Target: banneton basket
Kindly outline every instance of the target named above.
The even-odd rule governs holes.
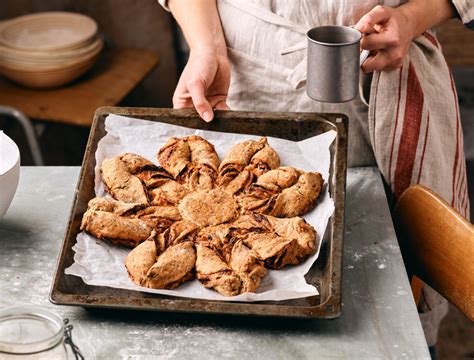
[[[68,83],[78,78],[90,69],[95,63],[101,51],[102,47],[100,47],[93,53],[83,58],[63,64],[46,66],[41,68],[36,67],[12,65],[5,63],[0,63],[0,72],[9,79],[22,85],[33,88],[48,88],[57,87]]]
[[[92,18],[78,13],[60,12],[45,12],[20,17],[0,23],[0,68],[1,74],[13,81],[25,86],[35,88],[48,88],[61,86],[79,77],[92,67],[103,47],[103,39],[97,35],[97,24]]]
[[[94,118],[66,231],[50,295],[50,301],[56,304],[100,308],[129,309],[175,312],[309,318],[334,318],[339,316],[341,311],[341,284],[344,220],[345,189],[347,164],[347,133],[348,121],[347,116],[340,114],[292,113],[250,112],[232,111],[216,111],[214,122],[208,123],[201,120],[194,110],[181,110],[146,108],[103,107],[97,110]],[[72,248],[76,242],[76,237],[80,230],[81,219],[87,208],[88,201],[94,197],[94,183],[95,153],[100,139],[105,136],[105,117],[110,114],[114,114],[152,121],[205,130],[276,137],[295,141],[299,141],[332,130],[337,132],[336,139],[330,147],[331,158],[330,176],[327,180],[330,194],[334,201],[335,210],[329,221],[323,240],[319,257],[306,276],[307,282],[317,287],[319,295],[298,299],[279,301],[241,302],[230,302],[193,299],[153,294],[129,290],[87,285],[78,277],[63,273],[74,261],[74,252]]]
[[[13,64],[29,64],[33,66],[38,67],[58,64],[67,62],[76,61],[84,57],[87,57],[103,47],[103,41],[101,37],[94,37],[91,42],[89,42],[84,46],[75,50],[71,50],[48,52],[39,51],[35,52],[31,51],[26,51],[9,48],[4,46],[0,46],[0,50],[2,53],[2,62],[9,62]]]
[[[38,51],[48,51],[72,49],[81,47],[97,34],[97,23],[91,18],[83,14],[68,12],[42,12],[18,17],[4,22],[0,26],[0,44],[12,48],[23,50]]]

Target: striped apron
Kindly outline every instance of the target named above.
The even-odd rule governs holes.
[[[469,213],[469,205],[462,134],[456,90],[449,70],[441,51],[440,46],[432,32],[427,32],[414,40],[401,68],[390,72],[376,72],[370,77],[364,79],[363,87],[371,90],[369,105],[360,97],[347,103],[331,104],[316,102],[307,96],[304,88],[306,76],[306,31],[311,27],[330,24],[343,25],[352,25],[377,4],[394,7],[403,1],[395,0],[376,1],[344,0],[317,1],[313,0],[288,1],[284,0],[218,0],[218,7],[232,65],[231,82],[227,104],[234,110],[264,111],[325,112],[340,112],[349,115],[349,166],[362,166],[377,165],[391,191],[394,202],[411,184],[420,183],[434,190],[466,217]],[[429,346],[436,342],[439,323],[447,311],[447,302],[431,288],[425,285],[420,304],[420,317]]]

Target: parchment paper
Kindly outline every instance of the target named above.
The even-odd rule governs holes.
[[[183,297],[228,301],[246,301],[281,300],[299,298],[317,295],[318,291],[314,286],[307,284],[304,277],[318,257],[320,245],[315,254],[299,265],[286,267],[282,270],[269,270],[267,275],[263,278],[257,293],[247,293],[232,297],[226,297],[213,290],[204,288],[197,280],[189,281],[172,290],[158,290],[137,286],[129,279],[124,264],[124,260],[130,250],[100,240],[83,232],[77,235],[77,242],[73,248],[75,252],[74,263],[65,270],[66,274],[78,276],[87,284]],[[171,136],[182,137],[194,134],[200,135],[214,144],[220,160],[233,144],[250,139],[258,139],[258,136],[197,130],[183,127],[114,115],[109,115],[105,120],[106,136],[100,140],[96,154],[95,183],[95,191],[98,196],[107,196],[100,178],[99,168],[104,158],[113,157],[125,152],[137,153],[155,162],[155,155]],[[326,182],[329,177],[330,156],[329,147],[336,137],[336,131],[330,131],[317,136],[298,142],[268,137],[268,142],[279,154],[282,165],[292,166],[307,171],[317,171],[321,173]],[[316,207],[304,217],[316,230],[322,240],[329,219],[334,210],[334,204],[325,185]]]

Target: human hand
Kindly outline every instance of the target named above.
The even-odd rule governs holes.
[[[365,34],[361,41],[361,48],[370,50],[373,55],[369,56],[362,66],[362,70],[367,73],[375,71],[388,71],[393,70],[402,66],[403,60],[407,53],[412,40],[416,37],[415,28],[413,24],[416,19],[410,19],[410,15],[405,10],[403,5],[397,8],[386,7],[378,5],[360,19],[354,28]]]
[[[224,110],[229,109],[226,103],[227,96],[230,83],[230,65],[227,56],[217,54],[211,51],[201,51],[195,52],[191,51],[189,59],[182,73],[177,85],[173,98],[173,107],[177,109],[195,108],[203,120],[210,123],[214,116],[213,109]]]

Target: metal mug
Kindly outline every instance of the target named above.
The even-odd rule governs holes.
[[[360,43],[362,35],[359,31],[351,27],[341,26],[321,26],[310,29],[307,33],[308,42],[307,55],[307,81],[306,88],[308,96],[315,100],[322,102],[336,103],[349,101],[357,97],[359,90],[359,79],[360,67],[367,57],[370,51],[365,50],[360,53]]]

